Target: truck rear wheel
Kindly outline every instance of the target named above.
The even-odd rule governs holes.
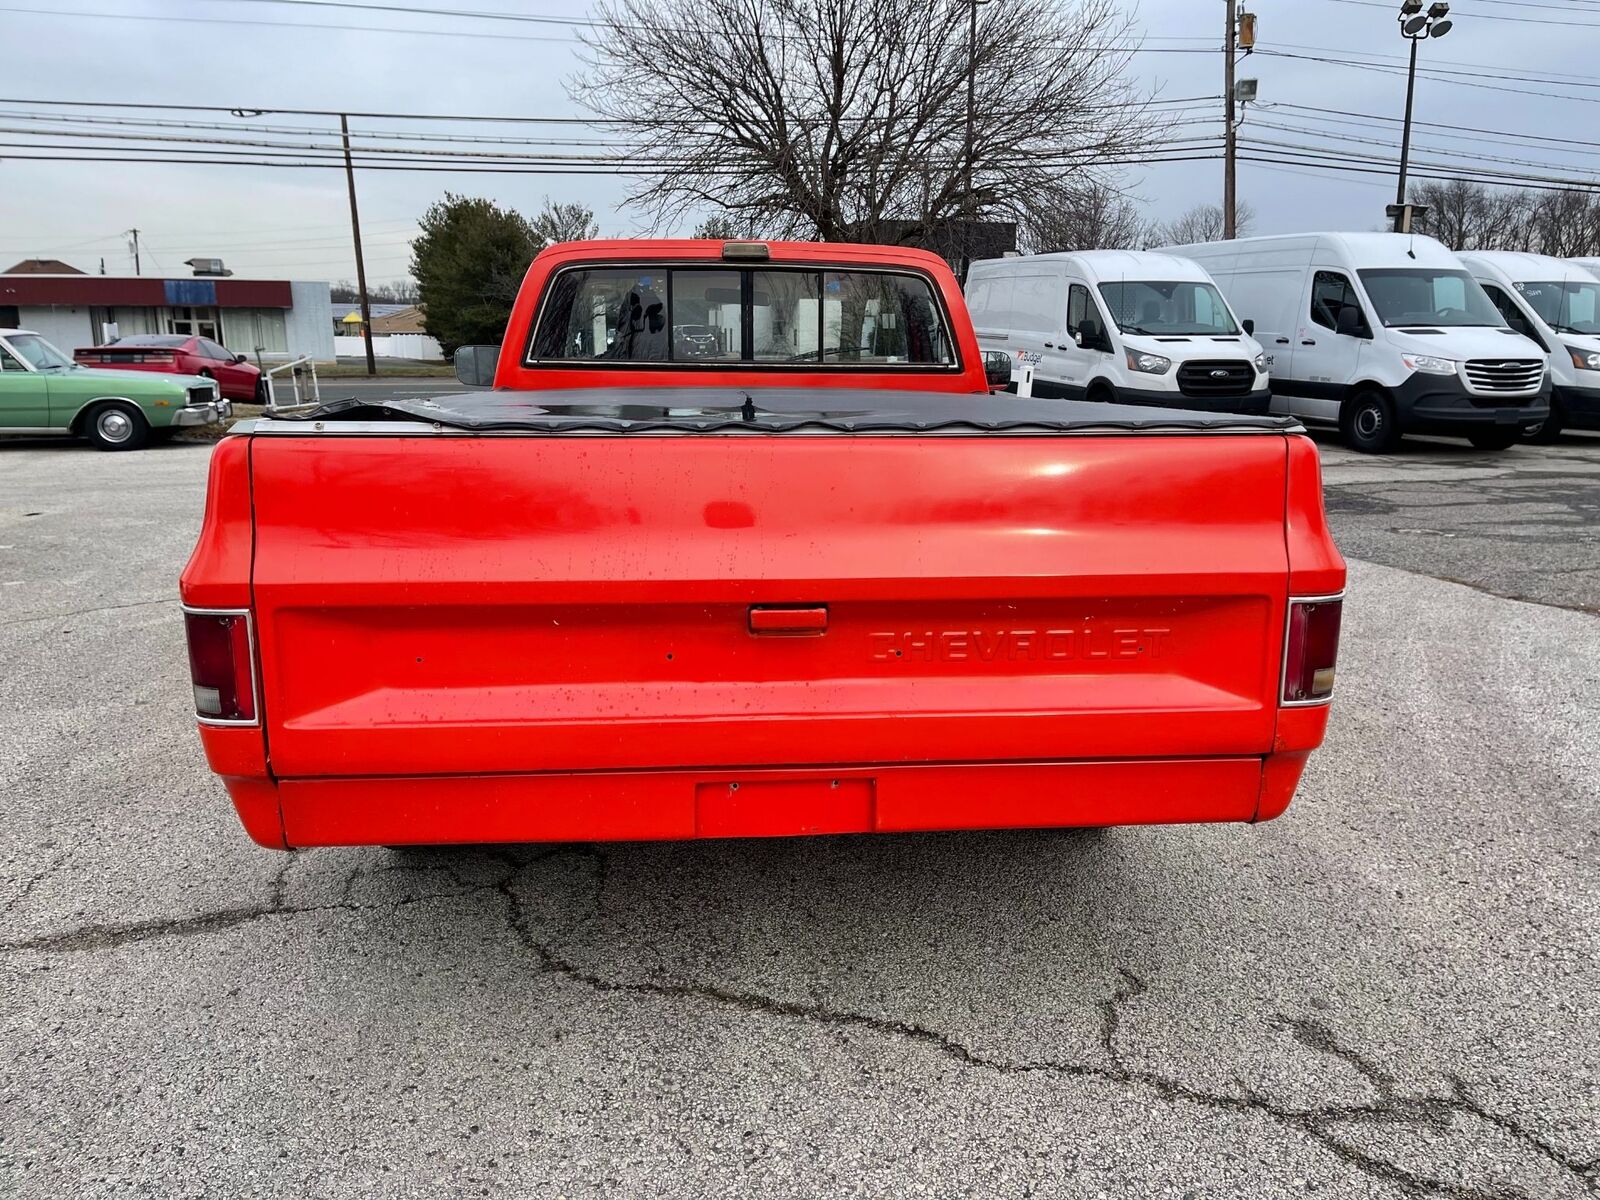
[[[1400,433],[1391,402],[1380,392],[1370,389],[1358,393],[1345,401],[1340,414],[1340,426],[1341,436],[1346,445],[1362,453],[1379,454],[1393,452],[1400,439]]]
[[[98,449],[110,451],[141,449],[149,439],[150,427],[136,407],[117,402],[106,402],[98,405],[87,414],[83,428],[88,441]]]

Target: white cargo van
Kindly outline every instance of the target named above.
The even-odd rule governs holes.
[[[984,260],[972,263],[964,292],[981,348],[1034,364],[1034,395],[1232,413],[1267,413],[1270,397],[1261,346],[1242,329],[1213,282],[1195,262],[1165,254],[1128,251],[1081,251]]]
[[[1458,254],[1511,327],[1541,345],[1547,352],[1552,387],[1549,418],[1534,436],[1536,440],[1553,441],[1563,428],[1600,429],[1600,279],[1576,262],[1537,254],[1483,251]]]
[[[1168,252],[1191,258],[1208,270],[1236,312],[1251,326],[1268,354],[1274,409],[1311,423],[1338,427],[1348,445],[1372,454],[1392,449],[1403,432],[1422,432],[1464,436],[1481,449],[1504,449],[1547,419],[1550,384],[1541,347],[1511,329],[1457,256],[1431,237],[1390,233],[1311,233],[1169,247]]]

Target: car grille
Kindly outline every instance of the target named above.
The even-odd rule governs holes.
[[[1523,392],[1535,390],[1541,385],[1545,364],[1541,359],[1523,360],[1471,360],[1465,363],[1465,374],[1472,388],[1481,392]]]
[[[187,388],[187,401],[189,405],[204,405],[213,402],[217,396],[217,390],[215,385],[207,384]]]
[[[1200,360],[1184,363],[1179,367],[1176,378],[1180,392],[1186,396],[1207,397],[1234,397],[1248,395],[1254,385],[1255,373],[1251,363],[1235,360]]]

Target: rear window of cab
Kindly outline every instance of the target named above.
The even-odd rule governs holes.
[[[703,369],[716,367],[942,369],[958,366],[946,312],[928,279],[915,273],[852,269],[750,268],[707,263],[703,265],[627,265],[566,268],[549,281],[529,345],[526,365],[684,365]]]

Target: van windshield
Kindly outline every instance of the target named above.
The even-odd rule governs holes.
[[[1237,335],[1239,330],[1217,289],[1208,282],[1178,281],[1122,281],[1101,284],[1099,289],[1116,324],[1125,333],[1167,335]]]
[[[1557,282],[1517,282],[1514,287],[1545,323],[1558,332],[1588,335],[1600,334],[1600,283],[1573,280]]]
[[[1465,270],[1443,270],[1426,268],[1359,270],[1359,276],[1384,326],[1505,326],[1505,322],[1480,285]]]

